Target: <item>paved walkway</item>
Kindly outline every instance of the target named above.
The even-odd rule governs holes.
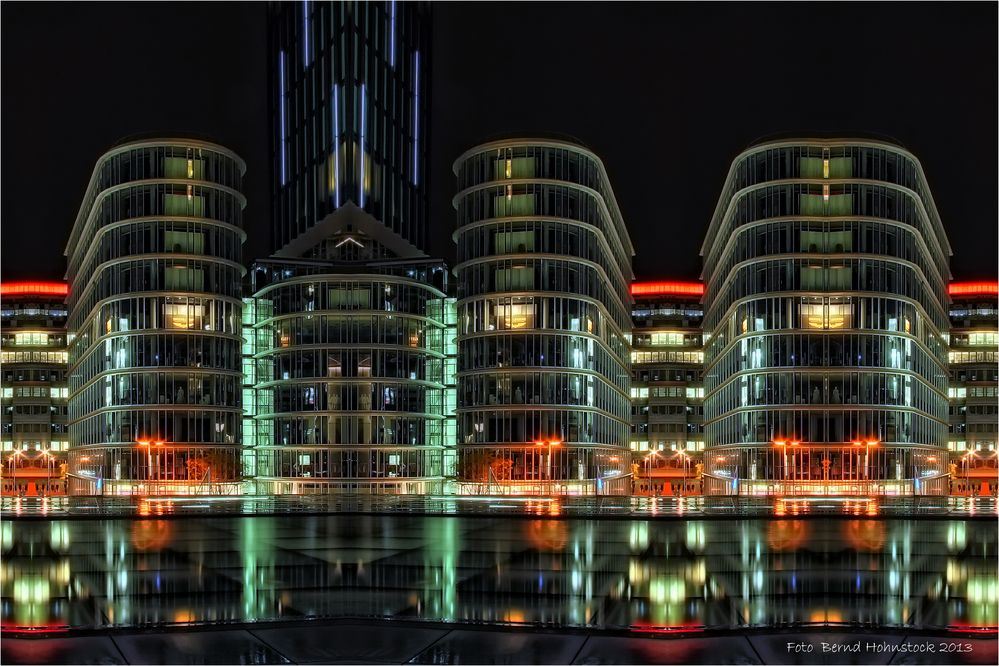
[[[637,635],[633,633],[566,631],[391,621],[344,620],[302,622],[218,628],[185,628],[162,631],[83,632],[58,638],[15,638],[7,635],[0,644],[2,664],[504,664],[997,664],[997,643],[995,634],[969,638],[957,634],[941,635],[836,630],[787,633]]]

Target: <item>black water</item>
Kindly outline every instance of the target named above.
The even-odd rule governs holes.
[[[522,517],[288,516],[6,521],[2,522],[2,620],[5,629],[131,626],[257,621],[347,616],[636,629],[859,625],[922,629],[997,626],[997,525],[992,521],[842,517],[671,521],[526,518]]]

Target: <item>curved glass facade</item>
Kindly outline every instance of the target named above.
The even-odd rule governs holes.
[[[627,337],[631,329],[629,288],[633,250],[601,161],[582,146],[560,141],[516,139],[481,145],[465,153],[454,165],[460,191],[453,201],[457,210],[458,352],[458,394],[459,478],[468,492],[573,493],[629,492],[630,368]]]
[[[246,201],[240,191],[245,165],[239,157],[221,146],[196,140],[164,139],[133,142],[115,147],[99,159],[67,247],[69,297],[69,429],[71,490],[82,493],[138,493],[235,492],[240,482],[241,343],[242,213]]]
[[[442,491],[443,473],[445,329],[444,291],[432,285],[444,279],[443,266],[426,261],[424,265],[392,268],[367,265],[364,274],[330,274],[329,267],[260,262],[255,266],[256,350],[256,441],[257,481],[263,492],[298,493],[346,491],[417,493]]]
[[[766,144],[750,148],[735,160],[703,246],[705,297],[704,419],[707,493],[945,493],[947,489],[947,294],[950,249],[918,160],[900,147],[870,141],[801,140]]]

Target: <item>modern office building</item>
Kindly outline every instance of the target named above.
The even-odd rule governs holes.
[[[125,141],[98,159],[65,251],[70,294],[68,301],[70,490],[75,493],[140,494],[214,492],[238,492],[241,475],[241,293],[244,197],[240,190],[245,169],[242,159],[224,147],[196,139],[154,138]]]
[[[443,493],[446,457],[453,468],[453,452],[447,455],[445,444],[447,402],[453,403],[454,380],[446,378],[448,343],[454,336],[446,295],[447,268],[439,261],[417,258],[356,264],[310,259],[271,259],[257,262],[253,269],[256,346],[253,355],[257,384],[253,409],[257,492],[277,494],[330,493]],[[352,241],[339,247],[358,248]],[[343,238],[364,239],[360,234]]]
[[[995,495],[997,487],[997,442],[999,435],[999,401],[996,394],[999,377],[999,320],[997,305],[999,286],[995,281],[987,282],[957,282],[949,284],[951,329],[950,334],[950,432],[948,444],[953,482],[952,494]]]
[[[335,213],[342,208],[360,208],[413,246],[425,251],[429,226],[428,169],[430,86],[430,10],[428,2],[270,2],[269,27],[270,106],[272,134],[274,250],[283,256],[298,256],[294,248],[283,249],[295,240],[310,246],[330,234],[330,221],[342,229],[347,224]],[[325,220],[324,229],[313,229]]]
[[[898,145],[866,139],[789,139],[754,145],[734,159],[701,250],[704,264],[704,420],[706,451],[706,492],[753,494],[942,494],[947,492],[948,285],[950,248],[919,161]]]
[[[252,335],[247,335],[246,363],[255,375],[246,414],[259,491],[277,493],[440,493],[454,463],[454,447],[446,444],[447,433],[453,434],[454,305],[447,293],[447,267],[425,255],[429,224],[428,171],[430,80],[430,9],[428,3],[273,2],[269,22],[275,253],[252,269]]]
[[[701,334],[703,285],[699,283],[668,281],[632,283],[631,294],[634,299],[631,361],[632,365],[632,427],[630,447],[632,454],[633,493],[643,495],[691,495],[700,493],[704,448],[703,425],[703,390],[702,379],[703,351]]]
[[[586,147],[565,140],[524,138],[495,141],[474,147],[459,157],[454,165],[459,190],[453,202],[457,210],[457,246],[458,398],[459,476],[463,493],[583,494],[629,492],[630,368],[627,336],[631,333],[630,293],[632,246],[602,161]]]
[[[57,282],[7,282],[0,285],[0,346],[2,357],[2,413],[0,417],[2,460],[2,495],[65,495],[66,458],[68,449],[66,424],[67,402],[66,300],[68,291],[66,283]]]

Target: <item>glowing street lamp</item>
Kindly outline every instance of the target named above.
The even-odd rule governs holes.
[[[783,475],[786,480],[788,476],[788,469],[787,450],[786,448],[787,442],[783,440],[774,440],[773,442],[774,446],[782,451],[783,455]]]
[[[549,487],[549,494],[551,494],[552,487],[551,470],[551,454],[552,456],[551,448],[560,446],[562,441],[555,439],[552,440],[541,440],[536,442],[537,447],[545,447],[547,451],[546,474]]]
[[[653,493],[653,486],[651,478],[651,461],[653,457],[658,457],[659,453],[655,450],[651,450],[645,457],[647,472],[646,478],[649,484],[649,494],[652,495]]]
[[[687,465],[689,460],[689,456],[684,449],[679,449],[675,455],[680,457],[682,465],[683,473],[683,494],[685,495],[686,491],[687,469]]]
[[[147,453],[147,484],[151,479],[151,466],[152,468],[151,459],[151,455],[150,440],[136,440],[137,445],[145,448]]]

